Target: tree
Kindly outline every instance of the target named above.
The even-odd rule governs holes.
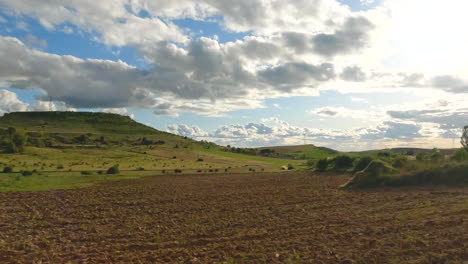
[[[353,158],[347,155],[340,155],[336,157],[335,158],[335,169],[347,169],[352,167],[353,165]]]
[[[5,152],[10,153],[19,153],[24,152],[24,147],[28,139],[28,138],[24,132],[20,131],[18,131],[14,128],[8,128],[6,138],[4,138],[2,143],[0,145],[3,145],[4,149]]]
[[[464,149],[468,151],[468,126],[465,126],[462,133],[461,139],[461,143]]]
[[[316,164],[316,170],[320,172],[323,172],[327,170],[328,166],[328,160],[326,159],[320,159]]]

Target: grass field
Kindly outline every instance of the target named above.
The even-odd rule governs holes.
[[[223,151],[225,148],[209,142],[198,141],[157,130],[136,122],[128,117],[114,114],[82,112],[15,112],[0,117],[0,173],[5,168],[13,168],[14,173],[0,174],[0,191],[25,191],[58,189],[88,186],[97,182],[128,177],[132,178],[151,175],[169,174],[208,173],[277,172],[290,164],[295,168],[304,168],[305,161],[242,154]],[[24,135],[25,141],[19,153],[8,153],[7,148],[12,136],[17,132]],[[119,164],[120,172],[117,176],[106,176],[105,172],[115,164]],[[34,173],[30,176],[21,176],[24,171]],[[11,128],[15,132],[7,132]]]
[[[0,154],[0,169],[7,165],[12,166],[15,173],[0,173],[0,191],[30,191],[60,189],[87,186],[102,181],[125,178],[134,178],[151,175],[170,174],[175,174],[175,170],[181,170],[176,174],[199,173],[239,173],[253,171],[259,172],[264,171],[273,172],[281,170],[281,166],[291,163],[300,168],[303,161],[295,161],[252,156],[225,152],[213,149],[172,149],[165,147],[150,149],[139,146],[131,147],[89,148],[69,148],[61,149],[28,147],[25,153],[19,154]],[[117,175],[105,175],[108,168],[115,164],[119,164],[121,172]],[[36,171],[32,176],[22,176],[21,171]],[[82,172],[87,172],[91,175],[82,175]]]
[[[341,191],[336,188],[347,180],[348,176],[321,176],[305,173],[271,173],[264,174],[187,175],[146,177],[139,179],[103,182],[86,188],[40,192],[22,192],[0,193],[0,263],[7,263],[379,263],[465,263],[468,259],[468,189],[439,187],[369,191]]]

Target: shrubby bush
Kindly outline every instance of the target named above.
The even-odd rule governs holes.
[[[466,149],[461,148],[455,152],[451,158],[452,160],[457,161],[459,162],[468,160],[468,151],[464,150]]]
[[[115,164],[115,165],[111,167],[107,170],[107,174],[116,174],[120,173],[119,166],[119,164]]]
[[[8,128],[5,133],[5,136],[2,138],[0,138],[0,147],[3,147],[4,152],[9,153],[20,153],[24,152],[24,147],[28,139],[27,135],[23,132],[22,131],[18,131],[14,128]]]
[[[416,155],[416,160],[419,161],[425,161],[429,158],[426,156],[429,156],[425,153],[421,152]]]
[[[12,173],[13,171],[13,167],[9,166],[7,166],[3,168],[3,173]]]
[[[328,160],[326,159],[320,159],[316,164],[316,171],[321,172],[325,172],[327,170],[328,166]]]
[[[444,159],[444,155],[438,151],[434,151],[429,157],[431,161],[442,161]]]
[[[373,161],[373,158],[368,156],[364,156],[359,159],[354,168],[354,170],[355,172],[363,170]]]
[[[33,172],[31,171],[22,171],[21,175],[22,173],[22,176],[32,176],[33,174]]]
[[[339,170],[351,168],[353,165],[353,158],[347,155],[338,155],[340,156],[336,156],[334,160],[335,165],[334,168]]]
[[[392,166],[396,168],[401,168],[405,167],[408,162],[408,160],[406,156],[399,156],[395,158],[392,163]]]

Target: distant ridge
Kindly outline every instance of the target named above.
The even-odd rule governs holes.
[[[127,116],[117,114],[97,112],[71,112],[49,111],[47,112],[17,112],[7,113],[0,117],[0,128],[14,127],[31,131],[56,132],[65,132],[94,133],[98,132],[103,133],[134,134],[141,134],[164,133],[155,129],[137,122]]]
[[[312,144],[309,144],[305,145],[298,145],[274,146],[262,147],[256,148],[260,150],[265,149],[271,149],[278,153],[285,153],[304,152],[314,150],[322,150],[330,153],[331,154],[335,154],[340,153],[337,151],[329,148],[323,147],[318,147]]]

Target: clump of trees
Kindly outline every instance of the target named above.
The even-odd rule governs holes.
[[[4,153],[20,153],[24,152],[24,148],[28,139],[27,135],[22,131],[18,131],[16,128],[9,128],[5,131],[6,130],[1,130],[0,133],[0,148],[2,148]]]

